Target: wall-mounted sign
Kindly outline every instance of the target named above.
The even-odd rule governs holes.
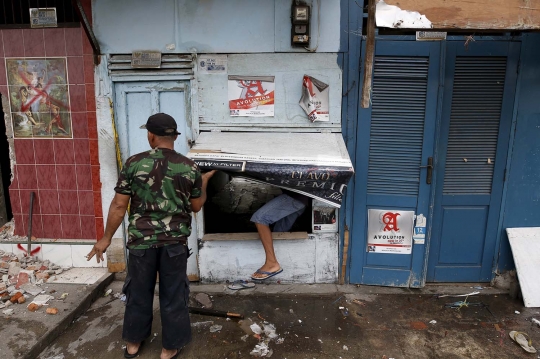
[[[34,28],[47,27],[58,27],[58,24],[56,16],[56,7],[34,8],[30,8],[30,27]]]
[[[368,230],[367,251],[375,253],[411,254],[412,248],[413,223],[414,219],[414,211],[385,210],[373,209],[368,209]]]
[[[228,93],[230,116],[237,117],[237,116],[254,117],[274,117],[274,95],[275,85],[273,76],[228,76]]]
[[[416,34],[416,40],[419,41],[441,41],[446,39],[447,37],[447,32],[424,31],[423,31],[417,31]]]
[[[131,68],[161,68],[161,52],[157,51],[133,51],[132,54]]]
[[[198,70],[200,73],[211,74],[222,74],[227,73],[227,55],[200,55],[198,58]]]
[[[304,75],[302,87],[302,96],[299,103],[308,116],[308,119],[312,122],[329,121],[329,85],[308,75]]]

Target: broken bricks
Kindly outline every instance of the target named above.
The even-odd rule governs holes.
[[[28,308],[29,311],[34,312],[38,310],[41,306],[35,303],[30,303],[27,308]],[[52,308],[47,308],[50,309]]]
[[[54,315],[58,314],[58,309],[53,307],[49,307],[51,308],[47,308],[46,311],[47,314]]]

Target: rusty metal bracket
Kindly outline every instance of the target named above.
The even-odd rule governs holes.
[[[73,7],[74,7],[83,26],[83,28],[89,40],[93,50],[94,64],[99,66],[101,52],[99,44],[86,15],[80,0],[72,0]]]

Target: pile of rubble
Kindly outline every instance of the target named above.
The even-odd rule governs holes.
[[[0,286],[0,309],[16,304],[23,304],[33,298],[28,305],[28,310],[33,311],[44,305],[51,299],[51,295],[43,295],[44,291],[40,286],[45,283],[56,281],[56,276],[62,273],[63,269],[47,260],[42,262],[36,257],[28,257],[11,253],[4,252],[0,250],[0,273],[1,277]],[[8,309],[3,312],[8,315],[13,312],[12,309]],[[47,313],[52,314],[57,313],[50,313],[48,308]]]
[[[27,237],[18,236],[14,234],[14,231],[15,223],[13,218],[11,221],[6,223],[2,226],[0,228],[0,241],[4,240],[7,241],[18,241],[25,242],[27,239]],[[36,238],[32,236],[31,240],[36,240]]]

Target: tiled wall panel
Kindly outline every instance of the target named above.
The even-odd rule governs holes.
[[[0,29],[0,91],[3,96],[8,96],[5,62],[5,58],[32,58],[65,57],[67,65],[67,77],[72,125],[72,138],[14,138],[14,148],[16,160],[14,179],[10,186],[9,194],[16,223],[15,234],[27,236],[30,193],[35,193],[32,235],[38,238],[81,239],[99,239],[103,234],[103,216],[101,208],[101,185],[99,175],[96,114],[94,90],[94,67],[91,47],[82,28],[29,29]]]

